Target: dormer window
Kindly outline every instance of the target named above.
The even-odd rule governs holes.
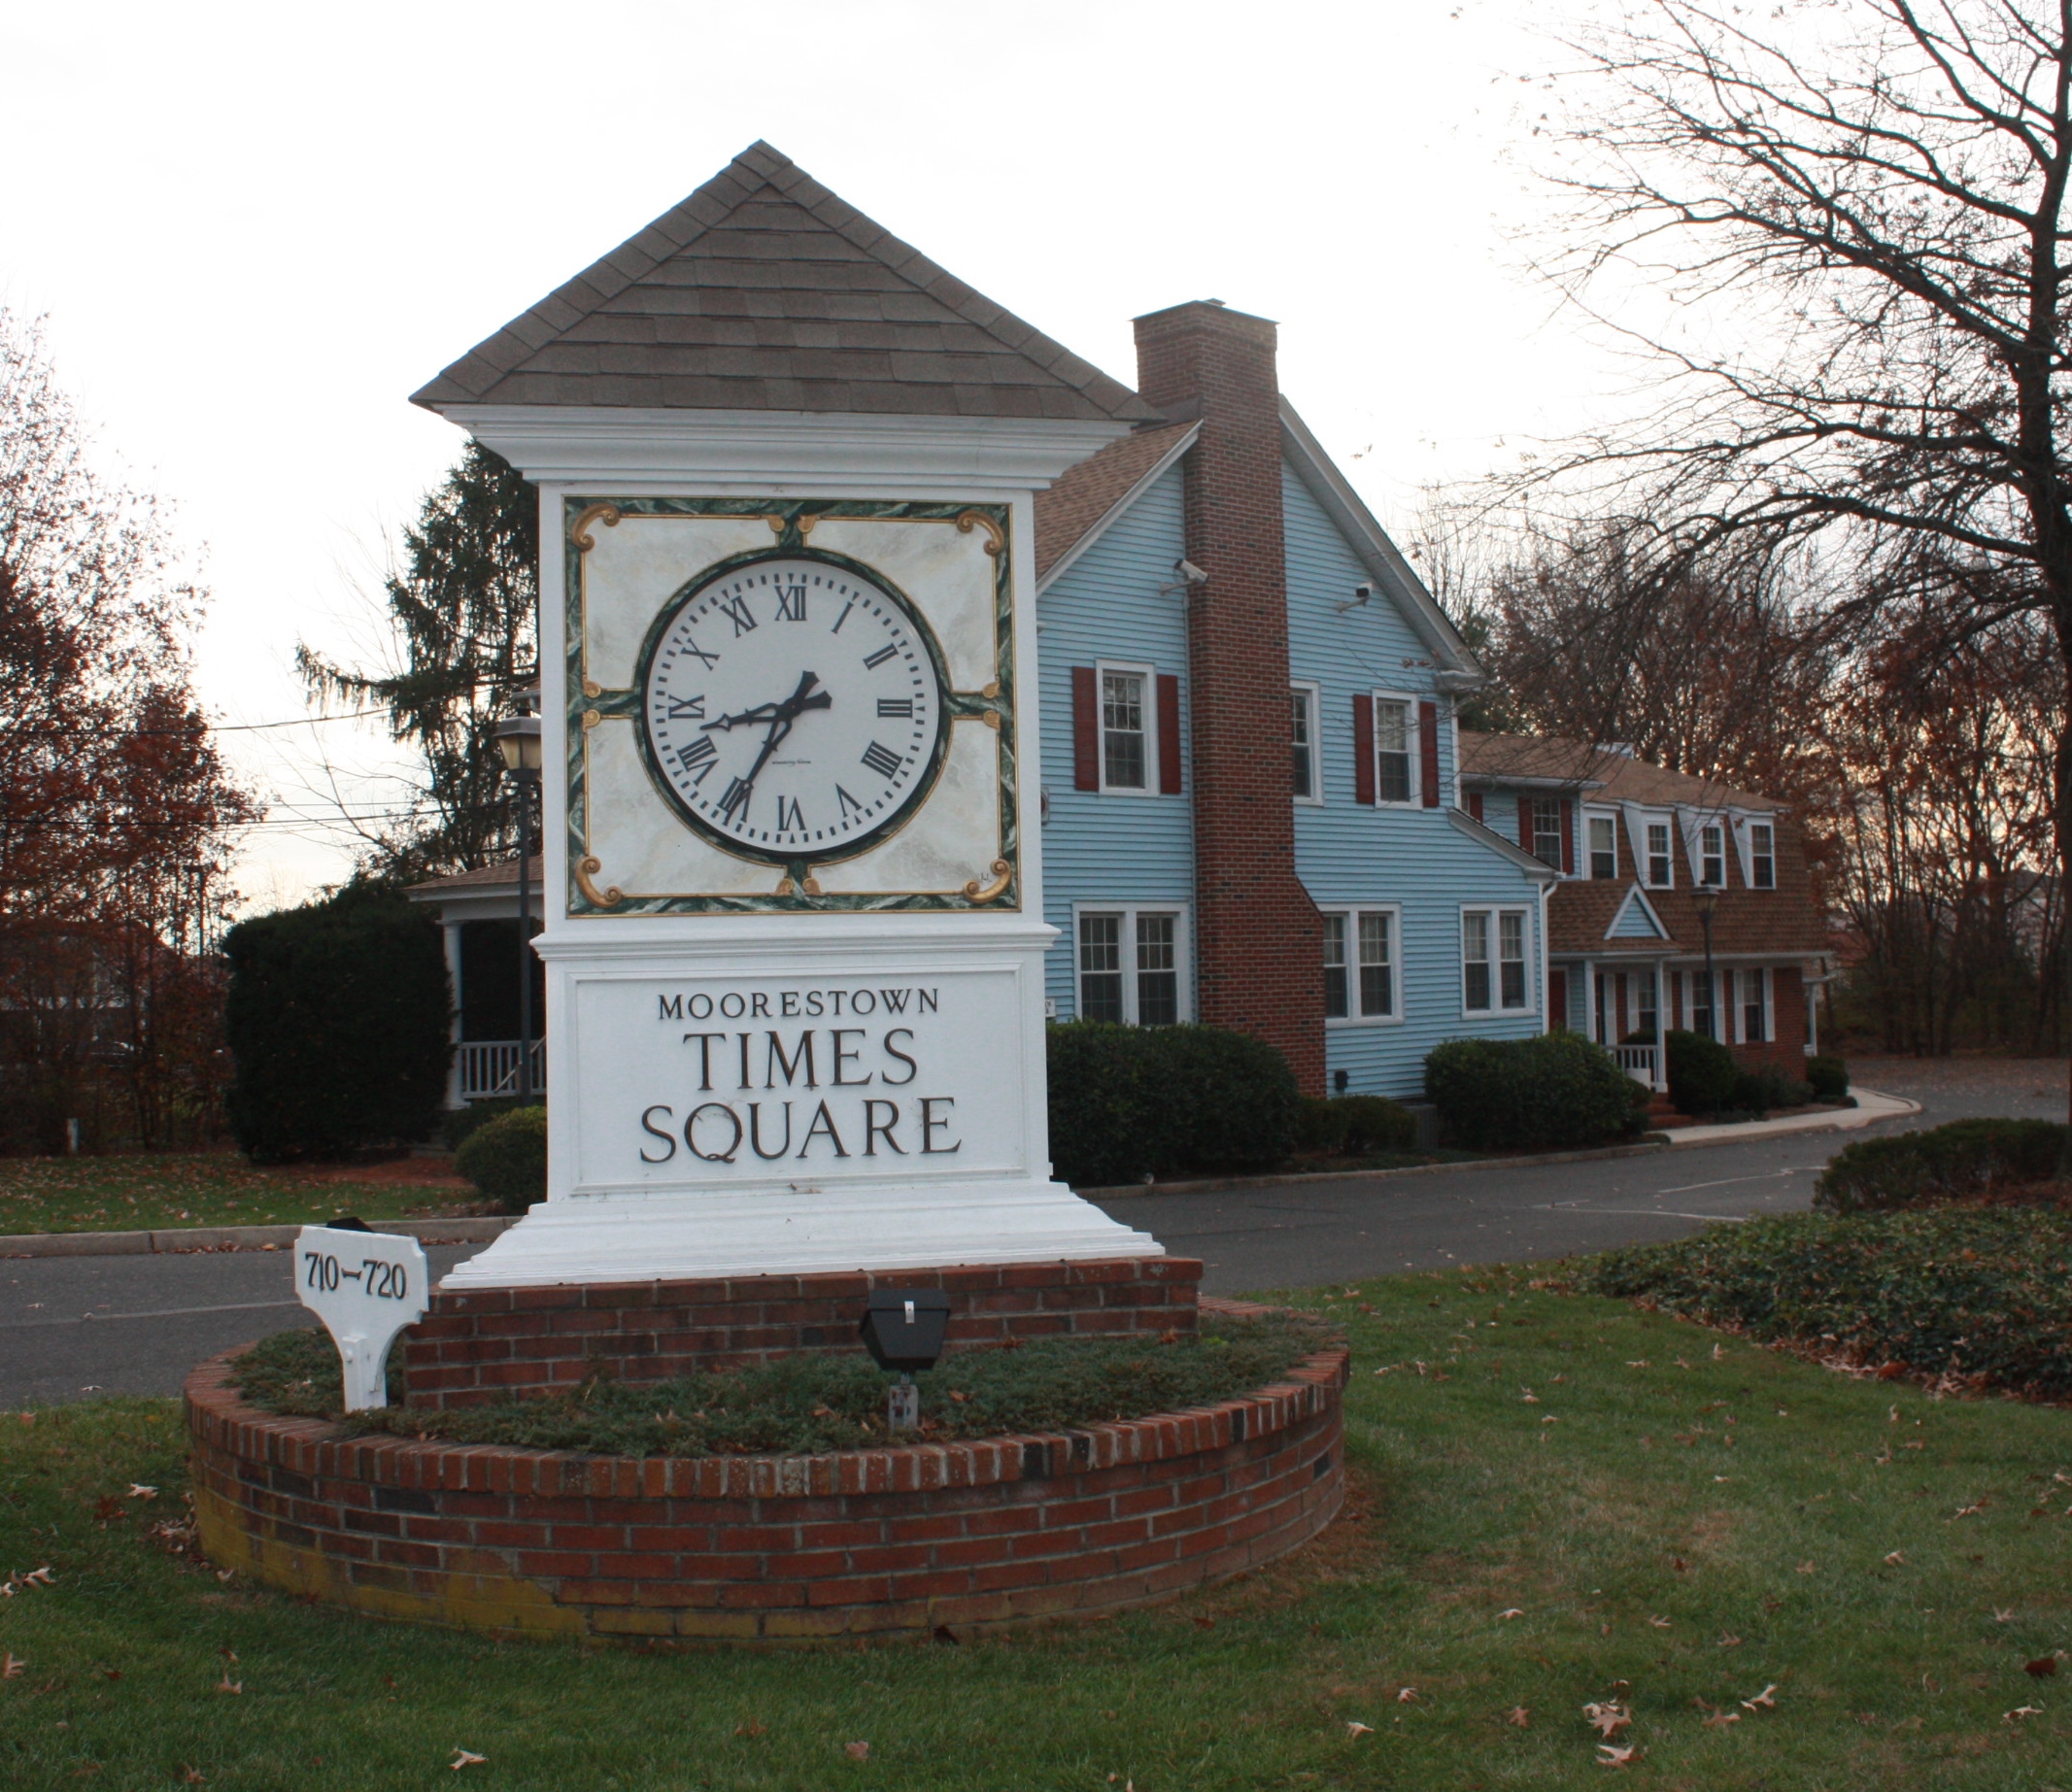
[[[1700,852],[1700,883],[1716,889],[1724,886],[1724,827],[1718,824],[1705,825],[1699,830]]]
[[[1563,804],[1558,798],[1533,797],[1531,801],[1533,856],[1556,871],[1564,870],[1564,848]]]
[[[1776,884],[1775,840],[1773,825],[1758,823],[1749,827],[1751,887],[1758,890],[1775,890]]]
[[[1647,857],[1647,877],[1649,888],[1672,888],[1674,880],[1670,824],[1664,823],[1648,823],[1646,828]]]
[[[1601,880],[1616,878],[1617,861],[1614,819],[1608,817],[1593,816],[1588,819],[1590,877]]]

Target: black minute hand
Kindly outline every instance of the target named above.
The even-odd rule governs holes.
[[[816,673],[804,672],[792,697],[778,704],[759,707],[770,710],[769,730],[754,764],[741,783],[742,795],[741,808],[744,818],[755,781],[776,748],[791,731],[795,718],[805,709],[832,707],[832,694],[824,691],[807,694],[818,681]]]

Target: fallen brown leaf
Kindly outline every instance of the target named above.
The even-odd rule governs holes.
[[[2057,1672],[2057,1662],[2055,1656],[2045,1656],[2030,1660],[2024,1664],[2025,1672],[2032,1676],[2040,1678],[2055,1675]]]
[[[851,1759],[861,1762],[869,1759],[870,1744],[864,1741],[856,1741],[845,1743],[844,1752]]]
[[[1355,1739],[1361,1736],[1373,1733],[1371,1726],[1355,1721],[1349,1721],[1346,1726],[1348,1736]]]
[[[1722,1632],[1717,1640],[1717,1646],[1724,1648],[1741,1647],[1742,1640],[1739,1636],[1730,1633]]]
[[[2041,1707],[2022,1706],[2004,1713],[2003,1722],[2017,1723],[2032,1715],[2041,1714]]]
[[[1606,1768],[1623,1769],[1632,1763],[1639,1755],[1636,1746],[1615,1747],[1608,1743],[1600,1743],[1598,1751],[1598,1764]]]
[[[1586,1704],[1582,1708],[1582,1713],[1588,1723],[1607,1739],[1613,1738],[1632,1721],[1630,1714],[1622,1704],[1615,1702]]]
[[[1742,1706],[1749,1710],[1769,1709],[1777,1708],[1774,1695],[1778,1689],[1774,1682],[1766,1685],[1763,1690],[1751,1698],[1741,1701]]]
[[[1529,1727],[1531,1715],[1530,1708],[1519,1706],[1512,1708],[1506,1720],[1510,1726],[1522,1728]]]
[[[1716,1711],[1702,1720],[1702,1727],[1708,1729],[1724,1729],[1743,1720],[1740,1712]]]
[[[1396,1696],[1396,1702],[1406,1704],[1417,1702],[1419,1697],[1416,1688],[1407,1685],[1400,1688]]]
[[[760,1737],[765,1733],[766,1726],[758,1720],[750,1719],[736,1726],[734,1735],[749,1738]]]
[[[9,1652],[5,1654],[4,1664],[0,1664],[0,1678],[11,1679],[20,1676],[28,1664],[25,1660],[19,1659]]]
[[[486,1760],[486,1756],[466,1750],[457,1745],[454,1750],[455,1759],[449,1764],[452,1771],[459,1772],[469,1766],[483,1764]]]

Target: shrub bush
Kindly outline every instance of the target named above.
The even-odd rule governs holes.
[[[223,946],[230,973],[225,1004],[225,1032],[235,1070],[225,1106],[236,1142],[255,1163],[342,1156],[368,1145],[416,1142],[431,1135],[439,1120],[451,1056],[449,982],[439,928],[396,892],[374,886],[352,886],[326,901],[251,919],[230,930]]]
[[[1783,1069],[1773,1065],[1765,1065],[1755,1069],[1739,1071],[1727,1107],[1760,1114],[1772,1109],[1806,1105],[1815,1098],[1811,1086],[1791,1077]]]
[[[1825,1102],[1841,1102],[1849,1096],[1850,1080],[1846,1063],[1838,1057],[1821,1055],[1808,1060],[1806,1065],[1807,1082],[1814,1092],[1817,1099]]]
[[[1604,1295],[1645,1299],[1675,1314],[1743,1331],[1756,1339],[1817,1342],[1868,1363],[1895,1362],[1927,1374],[1954,1373],[2058,1400],[2072,1396],[2072,1216],[2034,1210],[1947,1209],[1937,1212],[1852,1215],[1790,1214],[1713,1227],[1689,1239],[1611,1252],[1586,1268],[1580,1285]]]
[[[1638,1084],[1621,1070],[1611,1054],[1575,1031],[1560,1031],[1519,1040],[1462,1039],[1442,1043],[1426,1057],[1426,1090],[1437,1107],[1444,1127],[1455,1142],[1474,1148],[1554,1148],[1594,1143],[1637,1131],[1646,1094],[1637,1104]]]
[[[1338,1099],[1331,1104],[1343,1110],[1344,1149],[1358,1153],[1407,1151],[1415,1147],[1417,1128],[1416,1116],[1397,1102],[1379,1096],[1348,1096]]]
[[[474,1100],[457,1109],[448,1109],[442,1114],[438,1135],[449,1151],[457,1151],[463,1142],[490,1121],[525,1106],[542,1104],[544,1098],[536,1095],[529,1102],[519,1097],[499,1097]]]
[[[1330,1099],[1299,1098],[1296,1143],[1304,1152],[1330,1153],[1344,1151],[1358,1154],[1411,1150],[1416,1143],[1416,1117],[1397,1102],[1377,1096],[1346,1096]]]
[[[548,1112],[543,1104],[529,1104],[493,1117],[464,1139],[456,1153],[456,1169],[473,1181],[481,1192],[498,1201],[501,1212],[522,1213],[529,1203],[546,1199]]]
[[[1671,1099],[1680,1112],[1693,1116],[1716,1112],[1732,1105],[1735,1089],[1742,1073],[1726,1046],[1702,1034],[1682,1030],[1670,1030],[1665,1036],[1667,1077]]]
[[[2068,1131],[2063,1124],[2044,1121],[1981,1118],[1953,1122],[1939,1128],[1858,1141],[1833,1156],[1816,1185],[1814,1205],[1821,1211],[1840,1214],[1891,1209],[1989,1194],[2001,1185],[2042,1182],[2055,1176]]]
[[[1246,1035],[1200,1026],[1137,1028],[1075,1020],[1047,1029],[1050,1136],[1055,1174],[1077,1187],[1110,1186],[1191,1170],[1264,1169],[1284,1161],[1296,1143],[1300,1104],[1293,1074],[1275,1047]]]

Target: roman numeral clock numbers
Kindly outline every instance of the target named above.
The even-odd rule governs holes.
[[[925,620],[902,595],[850,560],[783,551],[736,563],[671,600],[644,646],[640,665],[642,745],[651,775],[679,817],[706,843],[730,855],[785,866],[832,864],[869,852],[908,824],[933,788],[947,749],[950,727],[942,658]]]

